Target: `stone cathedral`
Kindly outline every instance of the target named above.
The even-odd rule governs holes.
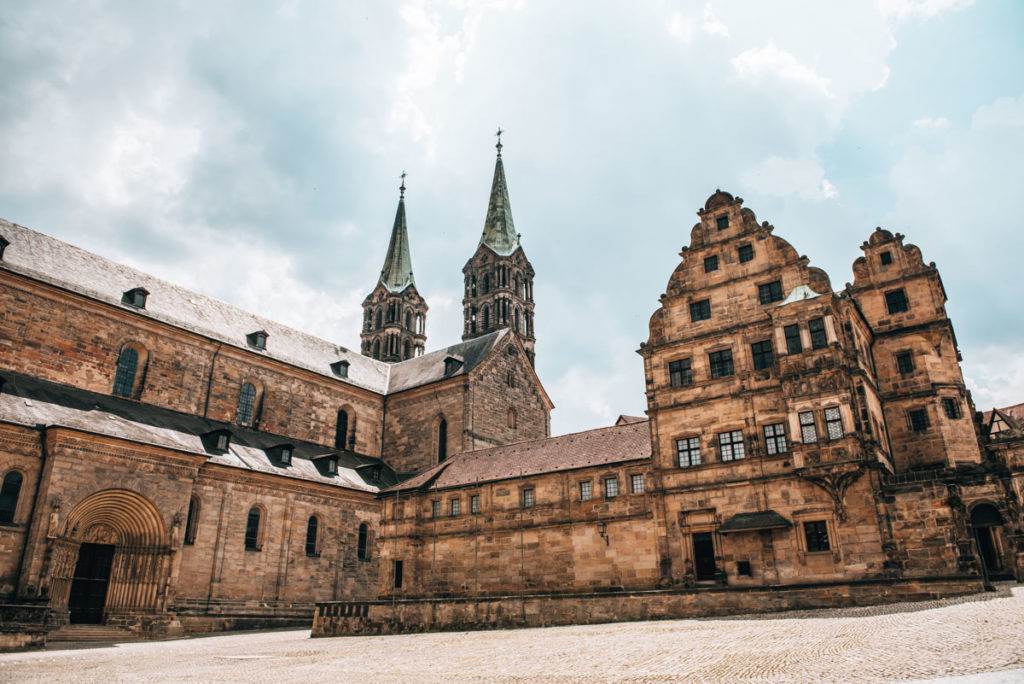
[[[646,381],[646,417],[622,416],[610,427],[550,437],[551,402],[535,372],[533,270],[513,221],[500,139],[483,231],[465,266],[462,341],[427,352],[427,305],[414,280],[403,182],[383,268],[365,301],[359,351],[309,335],[6,221],[0,228],[0,648],[20,648],[97,630],[152,635],[308,624],[319,635],[543,625],[707,615],[918,599],[980,591],[997,579],[1024,580],[1024,408],[1020,405],[978,413],[966,390],[939,272],[905,236],[880,229],[870,233],[853,265],[854,281],[841,290],[732,194],[717,191],[706,201],[650,321],[649,338],[640,345]]]

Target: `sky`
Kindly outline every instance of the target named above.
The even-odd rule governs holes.
[[[877,225],[902,234],[940,268],[968,382],[979,410],[1024,402],[1024,319],[1018,287],[1024,240],[1018,208],[1024,186],[1024,4],[1016,0],[712,1],[304,2],[49,2],[0,5],[0,216],[348,347],[358,349],[362,299],[372,290],[384,261],[402,170],[416,286],[429,303],[427,351],[457,343],[462,331],[462,267],[475,250],[484,224],[499,125],[514,221],[535,272],[537,371],[554,403],[552,433],[559,434],[611,424],[618,414],[644,415],[645,403],[640,343],[703,203],[718,187],[733,193],[843,289],[862,243]]]

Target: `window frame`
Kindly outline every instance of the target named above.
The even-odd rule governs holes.
[[[898,288],[896,289],[887,291],[884,296],[887,310],[890,316],[909,311],[909,302],[904,288]]]
[[[534,487],[530,486],[521,489],[520,496],[520,504],[522,509],[527,509],[534,508],[536,504],[536,492]]]
[[[822,317],[818,317],[807,320],[808,331],[810,336],[811,346],[812,350],[822,349],[828,347],[828,338],[824,318]]]
[[[125,345],[119,353],[115,368],[115,375],[112,393],[116,396],[132,399],[135,395],[135,388],[142,354],[132,345]]]
[[[879,253],[880,261],[881,266],[887,266],[893,264],[893,259],[892,254],[888,249]]]
[[[762,434],[765,440],[766,455],[771,456],[785,454],[789,452],[789,446],[785,426],[785,421],[780,423],[766,424],[762,426]]]
[[[927,432],[931,426],[926,407],[920,407],[907,410],[908,423],[912,433],[920,433]]]
[[[753,245],[749,243],[737,246],[737,257],[739,263],[747,263],[753,260],[755,255]]]
[[[604,491],[604,499],[608,500],[617,498],[619,496],[617,476],[606,476],[602,478],[602,482]]]
[[[746,459],[746,453],[744,435],[742,430],[731,430],[718,433],[720,462],[732,462]]]
[[[307,519],[307,524],[305,546],[305,553],[307,557],[317,558],[320,557],[319,541],[320,537],[319,526],[319,519],[317,515],[312,515]]]
[[[955,397],[941,397],[941,402],[946,418],[952,420],[960,419],[963,414],[961,410],[960,403]]]
[[[580,501],[589,501],[593,499],[593,488],[592,479],[578,482],[579,488]]]
[[[244,381],[239,390],[238,399],[236,409],[236,423],[241,426],[250,427],[254,424],[255,408],[256,404],[257,390],[255,384],[248,381]]]
[[[805,547],[807,553],[827,553],[832,551],[831,544],[831,537],[827,520],[806,520],[802,522]]]
[[[632,473],[630,476],[630,485],[632,494],[643,494],[645,491],[645,478],[643,473]]]
[[[693,301],[689,302],[690,316],[691,323],[694,323],[706,320],[710,320],[712,316],[711,309],[710,298],[706,298],[701,300]]]
[[[758,285],[758,294],[760,305],[768,305],[777,302],[782,301],[784,297],[781,280],[777,280]]]
[[[716,217],[716,227],[719,231],[727,229],[729,226],[729,215],[724,215]]]
[[[363,562],[367,562],[371,560],[370,547],[370,538],[369,525],[363,521],[359,526],[357,532],[357,560]]]
[[[480,513],[480,494],[471,494],[470,497],[470,515],[476,515]]]
[[[26,479],[24,473],[15,468],[8,471],[0,484],[0,503],[4,504],[0,509],[0,525],[16,525],[20,495]]]
[[[431,518],[434,519],[441,517],[441,503],[440,499],[431,499]]]
[[[775,357],[772,339],[768,338],[757,342],[751,343],[750,347],[754,370],[767,370],[775,367],[774,361]]]
[[[259,552],[262,551],[261,536],[263,525],[263,513],[259,506],[253,506],[248,510],[245,528],[244,545],[245,551]]]
[[[683,468],[698,466],[702,464],[702,459],[699,435],[690,437],[682,437],[676,439],[676,462],[678,467]],[[683,462],[684,453],[687,458],[687,463]]]
[[[912,351],[910,350],[902,350],[894,353],[897,370],[901,376],[908,376],[913,374],[916,369]]]
[[[803,347],[800,331],[800,327],[798,323],[783,326],[783,333],[786,344],[787,355],[790,355],[802,353]]]
[[[719,262],[718,255],[716,254],[704,258],[704,273],[710,273],[719,270]]]
[[[804,444],[813,444],[818,442],[817,426],[816,425],[813,411],[798,412],[798,423],[800,427],[801,441]],[[810,439],[807,438],[810,434]]]
[[[711,379],[719,379],[735,375],[735,366],[731,348],[708,352],[709,369]]]
[[[671,360],[668,365],[669,375],[669,385],[672,387],[679,387],[693,385],[692,357]]]
[[[843,438],[845,435],[841,409],[837,406],[824,407],[823,413],[823,417],[825,421],[826,431],[826,436],[829,441],[835,441]],[[838,433],[834,435],[833,430],[833,426],[838,426]],[[831,417],[829,412],[834,412]]]

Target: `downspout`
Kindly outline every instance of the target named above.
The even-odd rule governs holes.
[[[202,415],[206,419],[210,398],[212,385],[212,381],[216,360],[224,344],[219,342],[217,348],[212,356],[210,369],[207,380],[207,384],[203,411]]]

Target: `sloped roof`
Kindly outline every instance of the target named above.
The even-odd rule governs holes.
[[[508,188],[505,176],[499,143],[497,156],[485,224],[479,245],[487,246],[500,256],[507,256],[513,254],[520,245],[512,217]]]
[[[204,456],[210,462],[233,468],[361,491],[376,492],[378,487],[365,481],[356,471],[362,466],[380,466],[381,486],[391,485],[397,480],[389,467],[378,459],[258,431],[156,407],[125,399],[52,383],[20,374],[6,372],[0,374],[4,381],[0,397],[0,420],[24,426],[61,426],[137,443],[151,445]],[[204,447],[201,436],[220,429],[232,432],[229,452],[211,455]],[[294,449],[290,466],[279,466],[268,457],[266,450],[284,444],[291,444]],[[322,474],[312,459],[330,454],[338,455],[338,473],[335,477]]]
[[[404,183],[403,186],[403,196],[400,198],[386,256],[379,280],[390,292],[398,293],[415,284],[412,268],[404,201]]]
[[[1019,430],[1024,428],[1024,403],[1002,408],[994,408],[984,412],[982,419],[982,424],[986,429],[990,427],[992,423],[994,415],[998,414],[1006,424],[1009,430]]]
[[[40,280],[168,324],[329,377],[380,393],[386,390],[389,364],[372,359],[354,351],[243,310],[214,298],[194,292],[19,225],[0,219],[0,234],[10,242],[0,263],[2,268]],[[123,293],[138,287],[144,287],[149,293],[145,309],[137,309],[121,303]],[[260,330],[267,331],[266,350],[256,351],[246,344],[246,335]],[[330,369],[330,364],[337,361],[349,361],[348,378],[338,379]]]
[[[633,416],[622,414],[621,413],[613,425],[619,425],[642,422],[646,422],[649,418],[643,417]]]
[[[493,349],[512,332],[506,328],[486,334],[477,338],[392,365],[386,393],[391,394],[451,377],[467,374],[487,358]],[[463,365],[449,374],[445,373],[446,368],[445,359],[453,356]]]
[[[513,444],[459,454],[424,472],[389,489],[385,493],[423,489],[432,490],[502,480],[650,458],[651,448],[649,425],[645,421]]]

